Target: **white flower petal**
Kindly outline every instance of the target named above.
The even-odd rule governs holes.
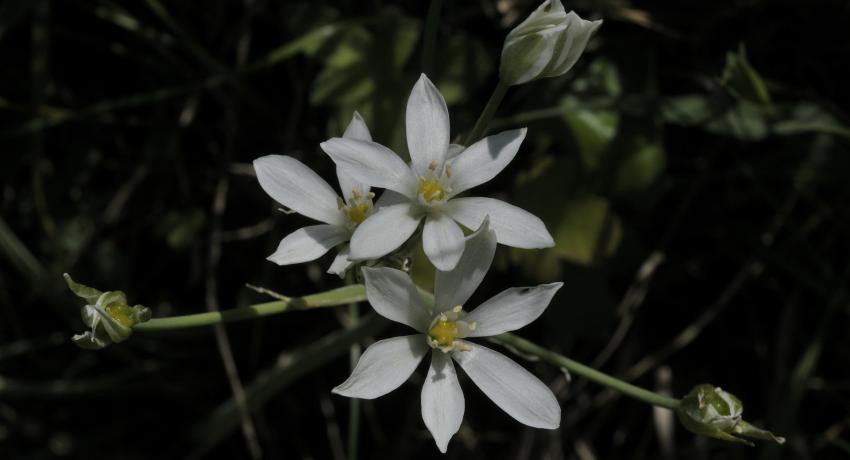
[[[320,144],[321,147],[343,171],[357,181],[377,187],[393,190],[415,199],[417,182],[410,169],[406,163],[392,151],[378,143],[344,138],[333,138]]]
[[[364,267],[362,271],[365,283],[367,299],[377,313],[386,318],[409,326],[420,332],[426,332],[431,318],[427,306],[422,299],[416,287],[407,273],[394,269],[385,267],[377,268]]]
[[[361,115],[355,110],[351,121],[344,132],[343,137],[345,138],[372,142],[372,138],[369,129]]]
[[[457,194],[493,179],[498,173],[502,171],[515,156],[526,135],[526,128],[502,132],[482,139],[467,148],[454,159],[451,164],[452,178],[452,193]]]
[[[490,226],[495,232],[499,243],[509,246],[527,249],[536,249],[554,246],[554,242],[545,225],[539,218],[522,209],[499,200],[480,197],[455,198],[447,202],[442,209],[457,221],[468,228],[477,228],[486,216],[490,216]]]
[[[344,245],[339,250],[327,272],[327,273],[336,275],[343,279],[346,272],[351,266],[353,262],[349,260],[350,249],[349,245]]]
[[[348,379],[333,389],[332,392],[344,396],[365,399],[373,399],[388,393],[397,388],[409,378],[429,349],[424,337],[420,334],[396,337],[378,341],[366,349]]]
[[[463,255],[453,270],[446,272],[436,271],[434,292],[435,296],[435,307],[437,311],[446,311],[457,305],[464,305],[477,288],[489,269],[494,257],[497,242],[495,233],[489,227],[487,219],[477,231],[466,238]]]
[[[301,228],[286,236],[280,243],[276,251],[266,259],[280,265],[287,265],[301,263],[314,260],[322,256],[331,248],[348,240],[351,232],[343,227],[323,224]]]
[[[454,158],[464,151],[466,148],[465,146],[458,144],[450,144],[447,153],[447,160],[450,159]]]
[[[434,213],[426,218],[422,236],[423,248],[425,253],[437,269],[441,271],[447,271],[453,269],[457,264],[464,250],[464,233],[452,218],[442,213]]]
[[[410,198],[406,197],[406,196],[391,190],[385,190],[378,199],[375,203],[375,208],[379,208],[393,205],[395,204],[410,203]]]
[[[484,337],[496,335],[521,328],[537,319],[547,307],[555,293],[562,287],[563,283],[557,282],[534,287],[512,288],[505,290],[483,303],[467,315],[464,321],[477,323],[475,330],[469,333],[469,337]]]
[[[344,198],[348,200],[354,196],[355,192],[364,195],[370,191],[369,184],[358,181],[339,167],[337,167],[337,174],[341,190]],[[351,120],[342,137],[344,138],[371,142],[372,138],[368,128],[361,115],[355,111]]]
[[[328,183],[308,167],[299,161],[289,156],[269,155],[256,159],[253,163],[259,183],[269,196],[284,206],[313,219],[330,224],[343,224],[343,217],[338,208],[338,196]]]
[[[422,416],[426,426],[432,434],[439,449],[442,453],[446,452],[448,443],[452,437],[459,429],[462,421],[465,408],[465,400],[457,376],[455,368],[449,355],[440,351],[433,351],[431,364],[422,388],[421,399]]]
[[[358,226],[351,238],[351,260],[361,260],[378,259],[398,248],[414,233],[422,217],[415,214],[410,202],[380,208]]]
[[[437,165],[438,171],[442,166],[448,151],[450,131],[448,111],[443,97],[426,75],[422,74],[410,94],[406,111],[406,133],[408,146],[414,170],[420,176],[427,173],[432,162]]]
[[[575,64],[583,53],[591,37],[602,24],[602,20],[591,21],[583,19],[571,10],[565,17],[564,22],[567,28],[563,33],[557,52],[553,57],[550,63],[541,75],[547,77],[554,77],[562,75],[569,71]]]
[[[549,388],[535,376],[506,356],[485,347],[469,342],[463,342],[471,348],[467,351],[454,351],[451,356],[459,363],[470,378],[496,405],[518,421],[526,425],[537,428],[554,429],[559,426],[561,413],[559,403]]]

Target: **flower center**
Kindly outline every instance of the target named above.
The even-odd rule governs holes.
[[[467,337],[471,331],[476,330],[476,323],[469,323],[460,319],[466,315],[461,306],[457,305],[452,310],[438,314],[432,321],[426,339],[429,345],[433,348],[438,349],[446,353],[456,350],[467,351],[470,349],[460,339]]]
[[[451,191],[449,184],[449,180],[451,177],[451,169],[450,165],[446,165],[443,169],[442,173],[438,173],[437,168],[438,166],[436,162],[432,162],[429,166],[429,172],[419,178],[417,193],[422,204],[429,205],[445,202],[448,198]]]
[[[363,195],[359,189],[354,189],[350,198],[345,202],[339,200],[339,208],[342,212],[350,228],[355,228],[360,224],[374,212],[373,200],[374,194],[370,192]]]

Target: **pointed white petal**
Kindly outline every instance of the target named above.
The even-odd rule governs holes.
[[[435,278],[435,307],[437,311],[446,311],[457,305],[464,305],[477,288],[489,269],[495,254],[497,242],[495,233],[489,227],[487,219],[477,231],[466,238],[463,255],[454,269],[447,272],[437,271]]]
[[[425,253],[436,268],[441,271],[453,270],[464,251],[464,233],[452,218],[442,213],[434,213],[426,218],[422,236],[423,248]]]
[[[421,332],[426,332],[430,322],[430,314],[416,287],[407,273],[394,269],[385,267],[377,268],[364,267],[362,271],[366,287],[367,299],[377,313],[386,318],[409,326]]]
[[[415,214],[410,202],[384,207],[379,209],[358,226],[351,238],[351,260],[361,260],[378,259],[398,248],[414,233],[422,217]]]
[[[372,141],[372,138],[369,129],[361,115],[356,111],[355,111],[352,118],[343,135],[344,138],[366,141]]]
[[[375,208],[379,208],[393,205],[395,204],[410,203],[411,199],[406,196],[391,190],[385,190],[378,199],[375,203]]]
[[[406,115],[406,128],[407,142],[414,170],[419,176],[428,173],[429,166],[433,163],[437,165],[438,169],[442,167],[448,151],[450,131],[448,111],[443,97],[426,75],[422,74],[412,90],[408,100]]]
[[[353,263],[348,258],[350,251],[349,245],[344,245],[339,250],[334,260],[326,273],[338,275],[342,279],[346,272],[351,266]]]
[[[417,182],[407,164],[392,151],[378,143],[344,138],[333,138],[320,144],[320,146],[343,171],[357,181],[377,187],[389,189],[396,191],[410,197],[415,197]]]
[[[338,208],[338,196],[328,183],[308,167],[299,161],[289,156],[269,155],[256,159],[253,163],[259,183],[269,196],[284,206],[313,219],[330,224],[343,224],[343,217]]]
[[[560,405],[551,390],[535,376],[506,356],[485,347],[469,342],[464,343],[469,346],[470,351],[454,351],[451,356],[459,363],[470,378],[496,405],[518,421],[526,425],[537,428],[554,429],[560,425]]]
[[[512,288],[506,290],[488,300],[469,313],[464,321],[477,323],[474,331],[470,332],[469,337],[484,337],[496,335],[521,328],[537,319],[547,307],[555,293],[562,287],[563,283],[557,282],[534,287]]]
[[[495,232],[499,243],[509,246],[527,249],[536,249],[554,246],[554,242],[545,225],[539,218],[522,209],[499,200],[479,197],[455,198],[446,203],[443,209],[454,219],[468,228],[477,228],[486,216],[490,216],[490,226]]]
[[[370,191],[369,184],[358,181],[339,167],[337,167],[337,174],[341,190],[345,199],[348,200],[353,196],[355,191],[361,195],[364,195]],[[368,128],[361,115],[355,111],[351,120],[342,137],[344,138],[371,142],[372,138]]]
[[[452,437],[459,429],[462,421],[465,408],[465,400],[457,376],[455,368],[449,355],[440,351],[433,351],[431,364],[422,389],[421,400],[422,416],[426,426],[431,433],[440,451],[445,454],[449,442]]]
[[[365,399],[373,399],[388,393],[397,388],[409,378],[429,349],[424,337],[420,334],[396,337],[378,341],[366,349],[348,379],[333,389],[332,392],[344,396]]]
[[[454,159],[451,164],[452,178],[452,193],[457,194],[493,179],[498,173],[502,171],[515,156],[527,132],[526,128],[502,132],[482,139],[467,148]]]
[[[350,235],[350,230],[340,226],[324,224],[304,227],[286,236],[280,243],[276,251],[266,259],[280,265],[287,265],[301,263],[314,260],[322,256],[331,248],[348,240]]]

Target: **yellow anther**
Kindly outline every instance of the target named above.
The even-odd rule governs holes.
[[[347,207],[344,211],[346,216],[351,223],[358,225],[364,221],[368,217],[370,213],[370,207],[364,202],[358,202],[360,203],[353,204]]]
[[[439,347],[452,347],[459,335],[457,325],[455,321],[448,321],[444,320],[445,316],[442,315],[431,328],[428,333],[429,335]]]
[[[432,160],[429,165],[428,168],[432,171],[436,171],[438,165],[436,161],[437,160]]]
[[[452,166],[447,164],[445,167],[445,173],[448,178],[451,178],[452,174],[451,167]]]
[[[443,201],[446,197],[446,193],[442,185],[438,179],[421,177],[419,181],[418,193],[426,203],[430,203],[434,201]]]
[[[460,313],[463,309],[462,305],[457,305],[451,310],[455,313]]]
[[[352,191],[352,196],[355,200],[359,200],[361,196],[361,193],[359,188],[353,188]]]
[[[476,330],[477,326],[477,324],[476,322],[472,322],[468,324],[468,327],[469,331],[473,331]]]

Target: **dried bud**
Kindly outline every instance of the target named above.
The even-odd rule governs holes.
[[[82,298],[88,303],[81,308],[81,315],[84,323],[90,330],[72,337],[75,344],[86,349],[101,349],[112,343],[118,343],[124,341],[131,335],[133,326],[151,319],[151,312],[149,308],[139,305],[131,307],[127,304],[126,295],[120,291],[112,291],[102,292],[94,288],[77,283],[66,273],[64,277],[69,288],[73,293]]]
[[[753,445],[748,439],[769,440],[781,444],[785,441],[783,437],[778,437],[767,431],[756,428],[742,419],[743,407],[741,402],[736,396],[710,384],[702,384],[693,388],[681,401],[676,411],[681,422],[689,430],[695,433],[704,435],[727,441]]]
[[[601,24],[602,20],[592,21],[584,20],[573,12],[566,13],[560,0],[546,0],[525,20],[508,33],[503,47],[500,66],[500,78],[505,85],[518,85],[542,78],[560,76],[569,71],[582,54],[591,36]]]

